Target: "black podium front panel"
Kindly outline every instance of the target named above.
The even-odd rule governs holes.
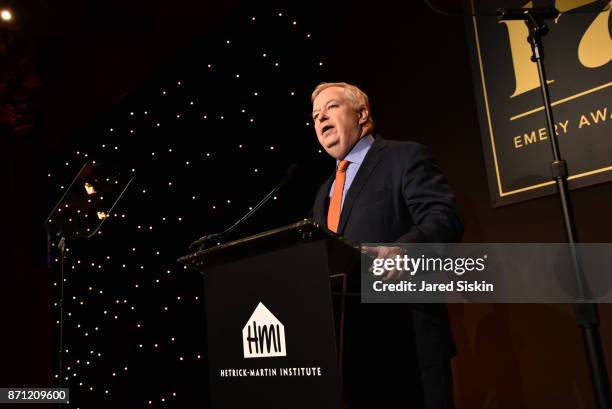
[[[291,247],[215,266],[204,275],[207,323],[211,400],[211,407],[228,409],[250,407],[271,409],[276,408],[340,408],[341,396],[337,356],[325,240],[297,244]]]

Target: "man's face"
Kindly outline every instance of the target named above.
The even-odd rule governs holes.
[[[364,131],[363,126],[366,121],[368,114],[366,108],[360,112],[356,112],[351,103],[344,94],[344,89],[340,87],[330,87],[323,90],[313,101],[313,118],[315,130],[319,141],[322,147],[326,150],[328,154],[336,159],[341,160],[345,157],[352,147],[361,137]]]

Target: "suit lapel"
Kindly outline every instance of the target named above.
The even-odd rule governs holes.
[[[327,216],[328,206],[326,206],[329,193],[332,184],[335,178],[335,171],[324,183],[319,192],[316,198],[314,207],[313,211],[313,215],[316,222],[324,226],[327,226]]]
[[[386,145],[386,141],[379,136],[374,142],[363,161],[348,191],[343,205],[338,228],[338,234],[342,235],[354,203],[372,172],[379,163],[383,156]],[[329,192],[329,184],[328,188],[327,192]]]

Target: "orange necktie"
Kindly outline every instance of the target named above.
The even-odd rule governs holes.
[[[349,164],[348,160],[343,160],[339,163],[336,173],[333,191],[328,211],[327,224],[328,229],[334,232],[337,232],[340,218],[342,204],[342,200],[346,175],[346,170]]]

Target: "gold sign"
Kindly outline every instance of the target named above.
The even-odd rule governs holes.
[[[472,57],[472,63],[492,204],[498,206],[550,194],[556,192],[550,169],[552,157],[542,102],[537,65],[531,60],[532,50],[527,38],[529,31],[524,21],[497,21],[494,16],[471,16],[468,22],[468,36]],[[568,163],[570,189],[612,180],[612,39],[610,33],[610,3],[585,0],[556,0],[555,7],[562,13],[553,21],[548,21],[549,33],[543,37],[544,61],[553,108],[554,120],[562,156]],[[516,6],[526,8],[537,7],[538,3],[528,2]],[[599,6],[597,12],[586,12],[589,6]],[[473,0],[471,5],[474,15],[479,5]]]

